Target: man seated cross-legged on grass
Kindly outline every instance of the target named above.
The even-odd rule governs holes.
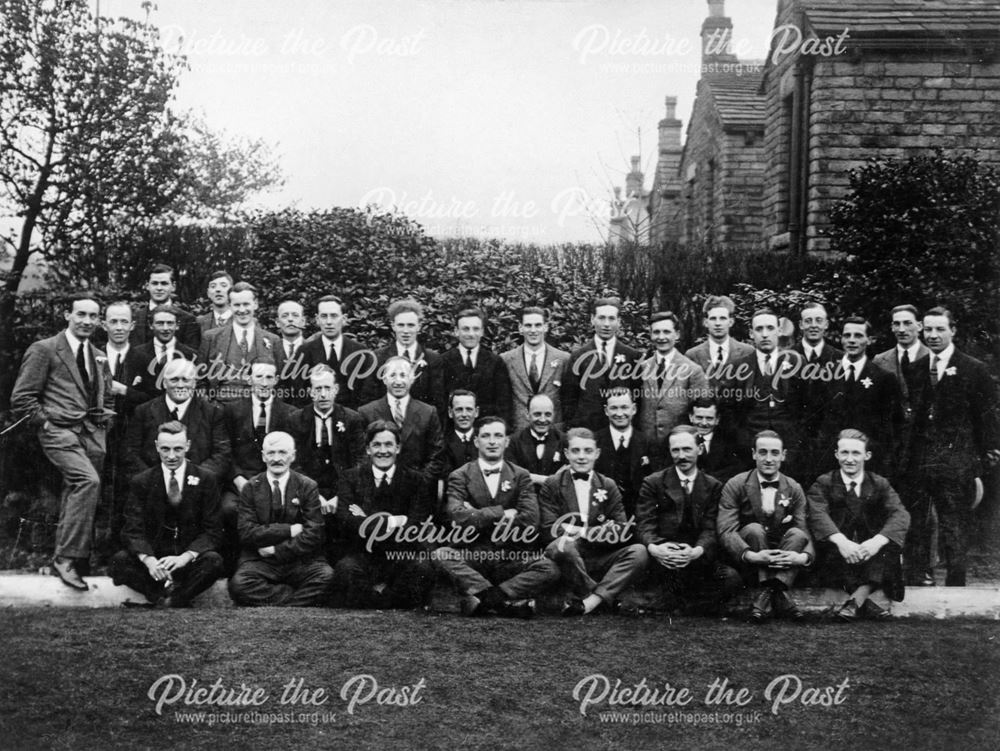
[[[717,520],[717,530],[720,542],[734,563],[742,569],[744,575],[758,579],[760,590],[754,600],[750,616],[751,622],[762,623],[773,614],[793,620],[799,620],[804,616],[787,592],[800,567],[809,565],[813,557],[813,546],[806,527],[806,500],[801,485],[779,471],[785,455],[782,439],[775,431],[763,430],[756,434],[753,444],[754,470],[734,475],[723,488]]]
[[[890,600],[901,600],[903,595],[902,549],[911,518],[886,478],[864,470],[872,455],[866,434],[854,429],[846,429],[839,432],[835,456],[841,468],[820,476],[807,492],[809,527],[817,541],[817,573],[845,588],[851,596],[835,613],[837,620],[853,622],[859,617],[876,620],[890,617],[889,612],[870,599],[870,594],[882,588]]]
[[[645,546],[631,542],[634,520],[626,518],[621,493],[613,480],[594,471],[594,465],[600,452],[593,432],[585,428],[572,428],[567,432],[565,453],[569,464],[545,480],[540,495],[543,539],[547,541],[546,555],[557,563],[575,596],[564,607],[563,614],[568,616],[589,614],[601,605],[614,610],[618,596],[631,581],[645,570],[648,559]],[[596,582],[592,575],[602,577]]]
[[[477,420],[474,429],[478,457],[451,473],[447,486],[446,517],[452,523],[450,544],[432,551],[432,560],[455,584],[462,598],[462,611],[465,615],[476,616],[492,613],[511,617],[530,618],[534,611],[532,597],[559,579],[559,567],[539,552],[539,508],[530,475],[526,470],[503,460],[508,440],[507,424],[501,417],[487,416]]]
[[[420,527],[426,523],[429,530],[436,483],[432,484],[418,471],[397,463],[401,447],[400,428],[393,422],[377,419],[367,427],[365,438],[366,451],[370,461],[342,473],[338,485],[336,518],[341,531],[347,540],[347,553],[334,566],[334,590],[337,603],[347,607],[414,608],[424,606],[434,584],[435,572],[427,556],[427,544],[421,541]]]
[[[334,574],[324,555],[324,525],[316,482],[290,469],[295,457],[294,439],[288,433],[273,431],[264,438],[262,452],[266,470],[250,479],[240,492],[238,515],[238,532],[242,549],[238,566],[229,583],[230,596],[239,605],[315,606],[325,601]]]
[[[195,597],[213,585],[223,571],[222,556],[217,552],[222,540],[222,523],[219,490],[214,476],[185,459],[190,445],[185,427],[180,421],[169,421],[160,426],[155,441],[161,463],[137,474],[131,480],[122,535],[126,549],[118,552],[108,564],[113,583],[128,586],[145,596],[150,603],[167,607],[188,607]]]

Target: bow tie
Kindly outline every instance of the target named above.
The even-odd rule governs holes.
[[[547,440],[547,435],[543,437],[538,437],[532,433],[532,437],[536,445],[542,445],[546,444]]]
[[[496,474],[500,474],[500,468],[494,468],[492,469],[483,469],[483,475],[486,477]]]
[[[777,489],[779,486],[779,481],[763,481],[760,483],[762,489],[767,488],[772,488]]]
[[[575,481],[588,481],[590,476],[590,472],[572,472],[572,479]]]

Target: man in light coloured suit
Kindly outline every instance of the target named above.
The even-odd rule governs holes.
[[[704,325],[709,339],[687,350],[684,355],[703,368],[719,404],[720,416],[725,422],[734,423],[736,406],[742,397],[741,384],[736,376],[735,363],[753,354],[754,347],[731,338],[730,333],[734,320],[735,304],[731,298],[724,296],[710,296],[703,305]]]
[[[549,316],[548,311],[539,307],[527,307],[522,310],[519,331],[523,338],[523,344],[501,354],[510,377],[514,431],[522,430],[530,425],[529,404],[535,395],[545,395],[551,399],[554,407],[554,423],[563,422],[560,395],[564,368],[569,359],[569,353],[546,343]]]

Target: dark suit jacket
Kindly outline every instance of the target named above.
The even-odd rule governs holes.
[[[401,431],[402,447],[399,457],[399,463],[421,472],[429,481],[437,479],[441,473],[443,462],[443,437],[437,412],[431,406],[410,397]],[[387,396],[363,406],[358,410],[366,426],[372,422],[381,419],[394,422]]]
[[[466,442],[460,439],[453,429],[449,429],[444,438],[444,446],[441,476],[446,481],[450,473],[467,463],[477,458],[478,452],[473,440]]]
[[[238,531],[241,547],[240,562],[251,560],[268,560],[280,564],[298,562],[302,563],[324,558],[325,523],[320,507],[317,484],[307,477],[292,470],[285,493],[284,508],[272,506],[272,492],[265,472],[251,478],[241,491],[238,504]],[[272,557],[262,558],[257,549],[274,545],[276,554]],[[303,531],[295,538],[291,537],[291,524],[303,524]]]
[[[339,362],[335,372],[338,389],[337,402],[355,410],[363,404],[366,391],[371,388],[366,382],[376,373],[375,355],[371,350],[345,335]],[[315,365],[328,364],[323,336],[315,336],[304,343],[300,350],[304,371],[307,375]]]
[[[210,396],[218,395],[221,391],[223,396],[237,396],[249,394],[248,377],[249,373],[249,364],[257,360],[265,360],[275,362],[280,341],[277,336],[261,328],[259,324],[255,323],[252,346],[244,359],[240,351],[238,341],[234,336],[233,323],[231,319],[226,326],[211,330],[204,335],[198,350],[198,360],[207,370],[206,386]]]
[[[349,469],[359,464],[365,456],[364,436],[366,423],[358,413],[336,403],[331,413],[333,439],[327,452],[322,452],[315,439],[315,410],[311,405],[298,411],[293,435],[295,436],[298,470],[318,483],[321,494],[328,498],[336,493],[339,477]]]
[[[860,497],[848,492],[842,480],[839,469],[820,476],[808,491],[808,521],[811,532],[817,541],[823,541],[839,531],[855,542],[862,542],[880,533],[902,549],[911,518],[896,492],[884,477],[866,471],[861,487]]]
[[[798,482],[779,472],[774,512],[766,515],[762,509],[761,489],[755,469],[734,476],[723,486],[717,521],[717,531],[720,544],[735,562],[740,562],[749,545],[738,533],[740,529],[752,523],[760,523],[767,532],[784,532],[791,528],[797,528],[808,535],[808,529],[806,520],[807,508],[805,495]],[[808,554],[814,555],[811,540]]]
[[[410,389],[410,396],[434,407],[439,413],[439,417],[447,408],[440,354],[433,350],[427,349],[418,343],[416,347],[416,359],[414,363],[415,378]],[[374,351],[376,369],[372,377],[366,379],[361,404],[377,400],[386,394],[386,389],[381,377],[381,369],[389,358],[397,355],[397,345],[393,342]]]
[[[602,368],[599,364],[597,350],[592,337],[587,343],[572,352],[564,370],[561,397],[564,420],[567,427],[587,427],[595,431],[607,422],[604,413],[605,396],[608,390],[620,386],[626,387],[634,392],[640,386],[636,367],[642,353],[618,340],[614,352],[614,361]]]
[[[873,356],[872,360],[875,365],[894,375],[900,388],[901,402],[904,414],[905,425],[909,427],[913,421],[915,408],[921,403],[921,389],[924,383],[924,373],[929,370],[929,350],[920,342],[916,357],[904,371],[899,360],[897,346]]]
[[[736,474],[744,470],[752,463],[749,452],[741,450],[735,435],[731,431],[723,429],[721,425],[715,428],[709,443],[709,449],[707,453],[702,453],[698,459],[698,468],[723,484]]]
[[[362,536],[361,528],[366,519],[375,514],[407,515],[407,527],[418,527],[431,516],[433,486],[419,473],[398,464],[386,498],[379,498],[371,466],[367,463],[348,470],[339,479],[337,492],[338,502],[336,517],[341,530],[348,541],[348,549],[354,553],[366,552],[366,544],[373,531],[371,527],[367,530],[369,537]],[[424,547],[417,544],[400,543],[391,538],[380,542],[373,542],[372,549],[376,552]],[[350,510],[350,505],[356,505],[364,511],[364,516],[353,515]]]
[[[231,482],[237,477],[249,478],[266,470],[262,455],[262,446],[258,441],[255,429],[256,415],[252,414],[252,398],[246,397],[225,404],[223,408],[225,421],[231,449],[231,468],[227,479]],[[275,397],[272,406],[267,432],[282,431],[290,434],[294,437],[298,424],[298,410]]]
[[[632,536],[619,490],[613,480],[595,471],[591,473],[589,503],[586,524],[589,529],[604,527],[594,539],[584,539],[580,544],[584,550],[616,548],[632,541]],[[581,527],[582,521],[570,468],[565,467],[546,479],[539,492],[539,506],[541,517],[541,531],[543,543],[548,543],[562,535],[561,525],[567,523]]]
[[[166,392],[160,377],[164,366],[159,364],[156,358],[154,341],[151,340],[137,346],[131,347],[126,359],[129,369],[135,368],[139,381],[133,379],[135,388],[145,393],[146,401]],[[197,361],[197,351],[183,344],[176,340],[172,359],[186,359],[193,362]]]
[[[956,349],[948,363],[945,376],[935,386],[931,386],[929,359],[921,377],[922,398],[914,422],[914,468],[921,473],[951,475],[958,482],[964,482],[983,473],[982,458],[987,451],[1000,448],[1000,430],[998,424],[996,388],[987,368],[982,362],[961,352]]]
[[[507,460],[527,470],[532,474],[549,475],[555,474],[566,462],[564,454],[564,435],[553,427],[547,433],[541,460],[537,455],[535,440],[529,427],[516,432],[510,439],[506,454]]]
[[[193,314],[179,307],[175,301],[170,305],[178,310],[177,319],[178,326],[176,336],[179,342],[197,351],[201,341],[202,330]],[[133,306],[133,329],[129,337],[129,341],[132,346],[137,346],[150,341],[154,338],[150,327],[149,306],[149,301],[147,300]]]
[[[499,416],[511,424],[512,407],[509,376],[506,366],[500,357],[484,346],[480,344],[474,370],[469,374],[463,362],[462,348],[457,346],[444,352],[441,357],[444,398],[456,389],[467,389],[475,393],[480,416]],[[443,425],[449,424],[445,405],[439,413]]]
[[[801,383],[801,405],[804,436],[808,438],[815,437],[819,432],[822,424],[824,409],[828,401],[827,389],[837,362],[843,357],[843,352],[831,346],[828,342],[824,344],[822,352],[814,363],[809,363],[806,359],[803,343],[799,341],[792,349],[801,359],[795,363],[797,376]]]
[[[504,461],[501,466],[500,481],[496,497],[491,497],[479,464],[477,459],[452,472],[448,479],[446,515],[449,520],[463,527],[473,527],[479,534],[470,545],[501,547],[537,547],[539,516],[538,501],[528,471]],[[499,538],[495,544],[491,540],[496,524],[503,518],[505,509],[517,509],[512,525],[517,532],[517,541],[505,536],[502,530],[496,531]],[[525,535],[534,536],[536,544],[527,544]],[[466,502],[472,507],[467,509]]]
[[[186,467],[186,475],[179,479],[182,496],[176,512],[176,536],[166,523],[169,504],[161,464],[157,464],[135,475],[130,482],[122,538],[124,544],[129,553],[155,556],[178,555],[190,550],[198,554],[219,549],[223,535],[219,490],[213,475],[202,470],[188,460]]]
[[[24,355],[11,397],[11,407],[18,418],[28,415],[30,427],[39,428],[48,420],[52,425],[80,432],[94,433],[105,430],[105,419],[87,410],[113,409],[114,397],[111,388],[112,382],[105,353],[92,346],[88,347],[91,375],[89,388],[85,386],[76,363],[76,354],[69,345],[65,331],[55,336],[33,343]]]
[[[595,464],[596,471],[614,480],[622,494],[627,515],[634,515],[639,492],[643,481],[647,475],[659,468],[654,460],[652,449],[646,436],[634,427],[627,449],[627,470],[623,465],[620,472],[616,448],[609,427],[605,427],[596,433],[597,446],[601,453]]]
[[[220,327],[216,326],[214,312],[211,310],[195,318],[202,335],[209,331]],[[229,325],[232,321],[232,317],[231,315],[223,325]]]
[[[767,429],[775,430],[783,439],[785,448],[791,450],[797,448],[803,435],[802,428],[802,382],[794,374],[799,361],[796,355],[778,351],[775,361],[775,375],[765,376],[758,366],[756,349],[734,362],[735,372],[749,375],[745,380],[740,380],[737,388],[743,390],[738,407],[743,434],[740,442],[745,447],[751,447],[753,437],[757,432]]]
[[[717,541],[716,524],[719,504],[723,486],[718,480],[700,471],[696,475],[690,495],[685,495],[675,468],[669,467],[646,478],[640,491],[636,514],[636,520],[639,542],[644,545],[674,542],[703,547],[703,557],[708,561],[714,560],[717,554]],[[685,508],[689,501],[691,505],[694,533],[685,538],[680,535]]]
[[[150,363],[146,360],[140,347],[130,346],[124,359],[119,366],[118,372],[113,376],[113,380],[126,386],[126,394],[115,397],[115,409],[119,417],[132,415],[136,406],[153,398],[161,392],[151,393],[142,387],[149,376],[147,369]],[[113,353],[109,359],[114,357]]]
[[[304,339],[293,352],[290,359],[285,352],[285,341],[279,337],[279,345],[275,351],[275,363],[277,368],[278,382],[276,390],[279,396],[287,403],[297,407],[309,406],[311,399],[309,392],[310,381],[308,375],[309,368],[303,364],[302,347],[306,346]]]
[[[231,459],[231,446],[225,423],[223,407],[196,395],[192,399],[181,421],[186,426],[190,447],[187,453],[187,460],[199,465],[201,469],[212,474],[220,483],[227,477]],[[166,403],[166,397],[162,395],[138,406],[130,423],[127,438],[127,467],[132,474],[160,464],[160,460],[155,447],[155,440],[159,426],[171,419]]]

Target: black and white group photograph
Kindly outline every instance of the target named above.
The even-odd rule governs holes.
[[[15,749],[753,749],[995,749],[1000,743],[1000,64],[1000,0],[159,0],[0,0],[0,642],[0,747]]]

